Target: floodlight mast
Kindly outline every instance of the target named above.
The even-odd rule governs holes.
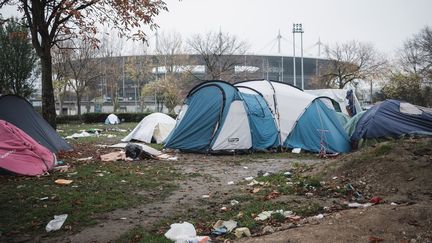
[[[296,86],[296,65],[295,58],[296,60],[295,51],[295,35],[296,33],[300,33],[301,35],[301,88],[304,89],[304,74],[303,55],[303,34],[304,32],[302,28],[302,24],[300,23],[294,23],[293,26],[293,68],[294,82],[294,86]]]

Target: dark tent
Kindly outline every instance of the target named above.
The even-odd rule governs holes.
[[[69,151],[73,148],[62,138],[58,134],[43,118],[33,107],[27,100],[19,96],[13,95],[5,95],[0,97],[0,119],[7,121],[13,124],[17,127],[21,129],[39,143],[48,148],[51,152],[56,153],[60,151]]]
[[[432,135],[432,113],[429,109],[411,104],[406,102],[395,100],[387,100],[374,106],[365,112],[357,123],[354,133],[351,137],[351,141],[358,141],[362,139],[391,138],[397,138],[403,135],[410,134],[428,134]]]

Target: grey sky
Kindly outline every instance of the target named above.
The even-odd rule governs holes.
[[[176,31],[182,34],[183,38],[187,38],[193,34],[220,30],[236,35],[239,39],[247,41],[251,46],[250,52],[262,54],[277,54],[276,36],[279,28],[284,39],[282,43],[282,54],[292,55],[292,23],[303,23],[305,56],[316,56],[318,51],[315,45],[319,37],[324,44],[340,43],[355,39],[364,42],[370,42],[379,50],[390,55],[408,38],[427,25],[432,26],[432,0],[281,0],[166,0],[170,12],[159,15],[156,20],[164,32]],[[7,16],[7,10],[3,8],[0,12]],[[300,35],[296,40],[300,49]]]
[[[292,22],[303,23],[305,55],[317,55],[317,47],[313,47],[320,36],[322,43],[329,44],[337,42],[344,42],[355,39],[364,42],[370,42],[379,50],[388,54],[393,54],[396,49],[400,47],[405,40],[427,25],[432,26],[432,0],[296,0],[205,0],[166,0],[170,12],[161,14],[157,19],[162,31],[168,32],[172,30],[176,30],[186,37],[194,33],[201,33],[212,30],[217,32],[219,28],[251,43],[251,52],[277,54],[277,46],[272,47],[271,41],[275,40],[279,29],[286,40],[282,42],[282,54],[292,55]],[[299,45],[300,36],[296,40]]]

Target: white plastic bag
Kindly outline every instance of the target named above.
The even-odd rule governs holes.
[[[68,214],[64,214],[60,215],[55,215],[53,220],[50,221],[46,226],[46,230],[47,232],[59,230],[60,229],[67,218],[68,216]]]
[[[208,241],[210,237],[204,236],[198,236],[196,235],[196,231],[193,225],[187,222],[182,222],[184,223],[177,223],[171,224],[170,229],[165,233],[165,237],[175,242],[176,243],[203,243]]]

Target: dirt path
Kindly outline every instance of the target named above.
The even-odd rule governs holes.
[[[398,206],[384,205],[373,206],[365,209],[357,209],[341,211],[327,216],[320,222],[314,225],[310,224],[300,227],[274,233],[269,235],[253,238],[244,238],[235,242],[244,243],[273,242],[273,243],[300,242],[316,243],[327,242],[376,242],[380,241],[385,242],[431,242],[432,230],[432,206],[429,204],[416,204],[414,205],[402,205]]]
[[[135,208],[124,210],[117,210],[113,212],[101,215],[97,218],[98,222],[95,226],[86,228],[78,233],[71,235],[66,235],[56,238],[48,239],[44,239],[44,242],[107,242],[115,239],[137,226],[141,226],[146,227],[166,217],[186,210],[200,200],[215,200],[218,196],[217,200],[221,200],[220,195],[228,194],[230,190],[234,190],[238,189],[237,183],[244,180],[245,177],[256,176],[259,171],[270,172],[274,172],[287,170],[291,168],[293,162],[306,163],[311,164],[319,162],[319,160],[285,159],[256,159],[252,162],[242,163],[237,162],[237,158],[232,156],[181,155],[174,166],[180,173],[192,175],[185,180],[176,182],[180,188],[164,200],[143,205]],[[202,195],[209,195],[210,199],[203,199]],[[234,181],[234,185],[228,185],[229,181]]]

